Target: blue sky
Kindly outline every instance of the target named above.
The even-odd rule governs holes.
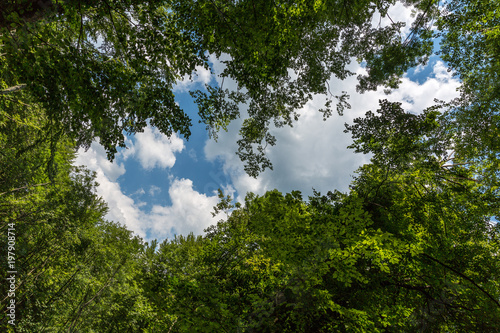
[[[176,135],[168,138],[160,134],[156,129],[149,127],[142,133],[130,136],[127,141],[128,149],[120,150],[113,163],[107,161],[104,149],[95,142],[88,151],[79,150],[75,165],[84,165],[95,171],[100,185],[97,190],[110,207],[107,218],[123,224],[146,240],[171,238],[176,234],[202,234],[204,229],[223,216],[211,217],[212,208],[218,201],[215,191],[219,188],[241,201],[249,190],[260,195],[275,188],[283,192],[298,190],[303,192],[304,197],[311,194],[313,188],[322,192],[335,189],[346,191],[356,168],[369,161],[369,156],[355,154],[347,148],[351,141],[349,134],[343,133],[345,122],[351,123],[353,119],[378,108],[378,100],[386,98],[392,101],[400,101],[407,111],[418,113],[433,103],[434,98],[448,100],[456,96],[459,83],[437,57],[432,57],[427,66],[413,69],[403,78],[400,88],[387,95],[381,90],[360,95],[356,93],[356,75],[341,82],[333,78],[329,83],[332,90],[349,92],[352,109],[346,111],[342,117],[334,115],[326,121],[322,121],[322,114],[317,111],[325,101],[325,96],[317,96],[300,111],[301,116],[293,128],[271,129],[277,140],[277,145],[266,150],[274,166],[274,171],[268,170],[255,179],[246,175],[236,153],[240,119],[231,123],[227,132],[220,133],[217,143],[209,138],[204,125],[198,123],[197,107],[193,103],[188,90],[201,88],[206,84],[220,84],[218,75],[223,69],[223,63],[211,56],[212,73],[199,67],[192,79],[184,78],[175,88],[176,100],[193,120],[192,134],[189,141]],[[393,10],[391,16],[393,20],[410,21],[411,10],[400,7]],[[357,73],[363,73],[364,69],[354,62],[350,69]],[[223,87],[236,88],[236,83],[226,79]]]

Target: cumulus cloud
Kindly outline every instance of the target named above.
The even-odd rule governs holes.
[[[84,165],[91,170],[96,171],[101,170],[102,174],[106,177],[112,181],[116,181],[118,177],[119,177],[125,173],[125,168],[123,163],[111,162],[107,159],[106,151],[105,151],[104,147],[97,143],[93,143],[91,147],[85,152],[84,149],[80,149],[75,160],[74,165]]]
[[[434,104],[434,99],[445,100],[445,101],[450,100],[458,96],[457,90],[460,85],[460,83],[456,77],[453,77],[453,73],[448,72],[446,65],[442,61],[438,61],[434,64],[431,76],[421,84],[411,81],[408,77],[404,77],[400,86],[400,88],[391,93],[388,99],[402,102],[405,110],[409,112],[418,113],[431,106]]]
[[[180,152],[184,149],[184,142],[175,132],[170,138],[159,132],[157,128],[146,127],[143,133],[135,133],[134,141],[130,140],[127,140],[127,149],[122,154],[124,160],[133,157],[138,160],[143,168],[150,170],[156,167],[165,168],[170,168],[174,165],[176,160],[175,153]]]
[[[151,222],[152,231],[158,238],[163,238],[173,234],[181,234],[185,235],[191,232],[198,235],[203,233],[203,230],[221,218],[221,216],[212,217],[211,213],[214,207],[218,202],[218,198],[215,194],[212,196],[201,194],[194,190],[192,181],[188,179],[175,179],[172,183],[169,189],[169,194],[172,201],[172,206],[166,206],[154,205],[148,217]]]
[[[223,163],[224,172],[230,177],[241,201],[247,192],[262,194],[266,191],[276,188],[284,192],[300,190],[307,195],[312,194],[312,188],[324,192],[335,189],[346,191],[357,168],[363,164],[369,162],[369,156],[358,154],[347,148],[352,142],[350,135],[343,132],[345,123],[352,123],[354,118],[363,116],[367,110],[376,110],[379,106],[379,100],[384,99],[401,102],[406,111],[417,113],[434,104],[434,99],[449,100],[457,96],[458,80],[449,73],[442,61],[437,61],[433,67],[433,75],[421,84],[412,81],[407,77],[403,77],[399,88],[387,96],[382,89],[361,94],[357,94],[355,89],[357,82],[355,75],[343,81],[331,79],[329,84],[336,91],[347,91],[350,95],[349,102],[353,108],[345,111],[344,116],[334,115],[326,121],[322,121],[322,114],[317,111],[324,105],[325,96],[317,96],[300,111],[301,116],[293,128],[286,127],[271,130],[278,140],[276,146],[267,149],[267,154],[274,166],[274,170],[267,170],[256,179],[250,177],[245,174],[242,163],[234,153],[237,149],[238,132],[241,125],[241,120],[230,125],[227,132],[220,133],[218,141],[207,140],[204,151],[207,159],[211,160],[220,159]],[[357,64],[352,64],[350,69],[358,74],[364,74],[366,70]],[[226,81],[224,85],[234,84]]]
[[[168,191],[172,205],[154,205],[151,210],[146,209],[147,204],[137,199],[147,193],[143,188],[139,189],[129,196],[124,193],[116,179],[125,174],[125,168],[122,160],[132,156],[136,156],[145,168],[156,165],[172,167],[176,158],[171,156],[165,159],[150,150],[140,153],[140,149],[147,148],[147,144],[158,147],[162,150],[172,154],[176,151],[180,151],[182,146],[168,143],[161,138],[151,138],[156,134],[151,130],[146,130],[145,135],[137,137],[130,150],[117,154],[115,161],[112,163],[107,160],[104,148],[96,142],[86,151],[79,149],[74,165],[83,165],[96,172],[96,181],[100,184],[97,188],[97,194],[107,202],[109,209],[106,218],[109,220],[122,223],[130,230],[144,239],[148,240],[156,238],[162,240],[175,234],[187,234],[191,232],[202,234],[204,229],[218,221],[222,216],[211,217],[212,208],[219,202],[216,194],[210,195],[201,194],[194,190],[192,181],[188,179],[180,179],[170,176],[170,187]],[[155,185],[151,185],[147,192],[150,196],[156,196],[163,190]]]

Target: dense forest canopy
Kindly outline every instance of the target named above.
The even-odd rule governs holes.
[[[354,74],[345,68],[355,58],[366,61],[370,75],[360,78],[359,89],[374,89],[381,84],[394,87],[405,69],[424,61],[432,48],[430,37],[430,21],[436,14],[437,8],[432,1],[409,1],[405,4],[421,9],[412,27],[411,35],[404,39],[400,36],[401,22],[395,22],[389,26],[374,28],[371,20],[386,13],[393,1],[281,1],[277,2],[261,1],[68,1],[40,2],[19,0],[6,3],[1,20],[5,86],[12,89],[21,83],[43,105],[54,126],[76,139],[78,145],[87,146],[96,138],[106,148],[109,158],[113,159],[117,147],[125,146],[124,133],[141,132],[148,122],[166,135],[177,132],[189,138],[191,120],[175,102],[172,90],[176,80],[193,71],[196,66],[209,66],[208,55],[229,55],[222,77],[234,79],[238,85],[237,91],[230,91],[222,85],[192,92],[199,106],[199,115],[213,136],[240,115],[239,106],[247,102],[249,116],[244,122],[240,132],[238,155],[247,163],[247,172],[254,176],[271,165],[262,146],[275,144],[275,138],[268,132],[271,122],[277,126],[290,125],[298,118],[297,111],[316,94],[328,94],[329,99],[322,111],[327,118],[332,112],[332,101],[340,114],[348,105],[347,92],[329,90],[327,80],[332,76],[342,79]]]
[[[414,21],[407,35],[402,34],[403,23],[392,21],[388,26],[373,25],[374,18],[385,17],[395,1],[222,1],[7,0],[0,3],[0,262],[2,278],[0,328],[14,332],[391,332],[496,332],[500,326],[500,269],[499,130],[500,2],[483,0],[438,2],[431,0],[402,1],[415,9]],[[371,163],[360,167],[348,193],[333,191],[304,199],[297,190],[285,195],[276,190],[260,196],[249,193],[243,203],[235,203],[221,192],[215,212],[226,212],[227,218],[206,230],[206,235],[178,235],[176,239],[146,243],[116,222],[106,221],[106,203],[96,195],[95,174],[72,165],[76,150],[98,140],[112,159],[128,134],[139,133],[150,124],[165,134],[190,136],[191,120],[175,101],[174,87],[177,81],[200,66],[210,69],[209,55],[220,58],[226,67],[220,78],[237,81],[238,89],[229,90],[221,84],[190,92],[212,137],[242,116],[241,105],[248,105],[248,116],[243,120],[237,153],[252,177],[273,166],[265,154],[265,146],[277,143],[268,128],[294,124],[300,109],[318,93],[329,97],[322,111],[326,119],[333,111],[348,112],[348,92],[336,91],[327,85],[331,77],[344,79],[355,74],[346,69],[351,60],[364,63],[367,75],[358,77],[358,91],[396,88],[405,70],[427,61],[438,39],[439,55],[461,80],[460,97],[450,101],[436,101],[434,106],[414,115],[405,111],[399,103],[383,100],[364,116],[345,126],[356,152],[372,154]]]

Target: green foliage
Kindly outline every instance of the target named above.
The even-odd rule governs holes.
[[[136,281],[138,270],[138,255],[142,248],[142,242],[122,226],[105,221],[106,205],[95,193],[94,175],[87,170],[71,166],[74,154],[74,145],[71,140],[60,133],[45,131],[49,122],[43,108],[35,104],[0,97],[3,109],[9,113],[0,119],[0,229],[3,235],[0,239],[1,277],[3,281],[15,271],[15,297],[10,296],[8,286],[3,283],[0,292],[1,307],[0,326],[4,332],[13,328],[8,322],[6,306],[11,299],[15,300],[15,332],[68,331],[88,332],[103,331],[136,332],[147,325],[153,311],[148,305]],[[15,238],[15,244],[7,247],[10,236]],[[7,260],[9,251],[14,258],[10,264]],[[17,92],[19,99],[25,97],[23,92]]]
[[[499,113],[500,91],[499,81],[500,63],[499,55],[500,35],[498,30],[500,19],[498,12],[500,5],[498,1],[454,1],[448,4],[445,9],[447,14],[441,17],[437,23],[442,33],[443,40],[440,55],[449,64],[449,68],[463,81],[460,90],[460,97],[448,104],[447,118],[456,133],[455,148],[457,158],[460,163],[471,164],[475,174],[489,184],[490,188],[498,184],[500,167],[499,163],[500,137],[500,117]]]
[[[374,89],[381,84],[393,86],[404,70],[423,61],[418,59],[431,52],[427,24],[435,14],[435,3],[431,1],[405,1],[407,5],[414,5],[422,11],[416,19],[410,40],[402,41],[399,33],[403,23],[396,22],[385,28],[373,28],[371,22],[377,12],[386,17],[391,1],[263,1],[175,1],[171,9],[181,16],[180,28],[188,31],[197,45],[220,58],[226,66],[221,76],[235,80],[238,85],[237,93],[221,89],[210,89],[208,96],[200,92],[196,93],[202,119],[214,133],[224,126],[224,119],[231,120],[241,115],[232,105],[244,102],[248,105],[249,118],[244,122],[240,132],[238,155],[246,164],[246,172],[253,177],[272,165],[266,156],[266,148],[275,144],[276,138],[268,132],[271,124],[280,127],[293,124],[298,118],[297,110],[301,108],[317,94],[327,95],[328,99],[322,111],[326,118],[332,114],[332,100],[337,100],[337,110],[340,114],[348,105],[345,92],[333,95],[327,82],[332,76],[342,80],[354,74],[346,68],[353,57],[367,62],[371,75],[359,79],[363,90]],[[226,96],[231,102],[221,103],[222,96]],[[223,118],[207,116],[207,109],[210,115],[222,115]]]
[[[346,125],[346,130],[353,134],[355,152],[372,153],[372,164],[363,166],[352,189],[366,199],[368,209],[379,222],[381,228],[387,230],[399,239],[405,239],[422,244],[416,256],[405,267],[416,265],[417,271],[405,271],[405,280],[392,281],[388,284],[420,292],[420,298],[413,301],[414,309],[410,318],[415,330],[446,331],[494,331],[500,319],[497,276],[498,230],[499,203],[498,180],[498,148],[495,142],[497,134],[495,123],[497,116],[495,85],[493,77],[497,75],[495,57],[482,57],[490,52],[492,37],[489,27],[496,26],[496,16],[491,14],[499,5],[494,2],[470,2],[452,1],[446,7],[448,12],[437,21],[443,38],[442,56],[463,80],[459,98],[448,103],[441,102],[417,115],[406,113],[399,104],[381,100],[378,115],[368,111],[364,118],[355,119],[354,125]],[[405,281],[417,282],[409,284]]]
[[[156,282],[149,294],[156,306],[162,306],[176,318],[169,327],[173,331],[283,332],[370,331],[458,331],[493,330],[500,323],[499,284],[500,267],[497,260],[500,236],[498,225],[491,224],[489,219],[500,208],[487,201],[479,189],[460,180],[469,191],[458,190],[452,182],[443,182],[428,170],[402,172],[393,170],[388,172],[372,164],[362,168],[350,194],[332,193],[322,197],[318,192],[305,203],[298,192],[284,195],[276,191],[267,192],[263,197],[248,195],[244,207],[234,209],[228,219],[208,229],[205,237],[179,237],[161,245],[156,259],[152,261],[150,275]],[[228,208],[227,197],[220,204]]]
[[[451,141],[443,127],[443,124],[438,122],[439,112],[431,108],[418,115],[407,113],[401,108],[401,103],[390,102],[383,99],[380,103],[381,108],[377,110],[378,116],[370,111],[366,113],[364,118],[356,118],[353,125],[346,124],[346,133],[351,132],[354,142],[349,148],[354,148],[356,153],[373,153],[372,163],[385,165],[391,168],[399,168],[418,163],[421,168],[425,164],[429,167],[437,163],[437,157],[447,155],[447,150],[451,148]]]
[[[172,87],[177,78],[192,71],[202,60],[194,54],[193,46],[182,32],[175,28],[175,17],[166,7],[152,3],[111,1],[95,2],[70,2],[58,3],[58,14],[51,11],[44,14],[40,19],[33,21],[12,18],[12,23],[2,29],[0,42],[5,69],[0,74],[8,87],[22,82],[36,101],[42,104],[53,126],[65,132],[81,146],[89,146],[94,139],[98,138],[112,160],[118,146],[124,147],[124,132],[130,133],[141,132],[148,121],[166,135],[178,132],[188,137],[191,121],[175,102]]]
[[[499,52],[498,1],[449,1],[438,18],[436,1],[404,1],[418,10],[410,36],[401,41],[397,22],[385,28],[373,28],[370,23],[376,10],[384,16],[391,1],[145,1],[45,1],[17,0],[0,6],[0,232],[15,228],[16,331],[21,332],[391,332],[493,332],[500,328],[500,225],[499,177],[498,86]],[[374,89],[381,84],[394,88],[406,68],[425,62],[432,45],[429,24],[435,18],[442,41],[441,56],[462,80],[461,97],[448,103],[441,102],[419,114],[407,114],[399,104],[383,100],[377,113],[370,112],[345,127],[353,135],[355,152],[372,153],[372,163],[360,168],[349,193],[316,193],[305,201],[299,192],[283,194],[274,189],[261,196],[248,194],[244,204],[235,203],[219,190],[220,201],[213,213],[226,212],[227,218],[208,228],[204,236],[177,236],[171,241],[144,243],[123,227],[105,220],[106,204],[95,194],[95,176],[87,170],[71,166],[76,146],[87,146],[98,136],[111,158],[124,140],[124,133],[140,132],[149,122],[168,135],[178,131],[188,137],[190,120],[175,103],[172,88],[176,80],[200,65],[208,66],[208,52],[226,60],[222,77],[237,81],[238,91],[209,86],[206,91],[191,92],[211,136],[240,116],[239,106],[247,102],[249,115],[241,127],[238,153],[252,176],[271,166],[265,147],[276,143],[269,131],[272,121],[276,126],[293,125],[299,109],[316,94],[330,94],[323,114],[328,118],[333,97],[338,99],[338,112],[348,107],[346,92],[334,97],[325,83],[333,75],[341,80],[353,74],[345,69],[352,56],[366,62],[369,76],[359,78],[359,90]],[[7,331],[8,288],[2,283],[0,326]],[[8,258],[8,237],[1,236],[0,256]],[[11,269],[5,260],[0,263],[2,281]]]
[[[400,41],[401,23],[397,22],[385,28],[372,28],[373,15],[387,15],[387,9],[394,1],[264,1],[178,1],[168,0],[136,1],[44,1],[16,0],[4,6],[0,20],[0,42],[2,95],[21,84],[34,101],[44,107],[52,128],[64,132],[80,146],[87,147],[97,138],[107,151],[109,159],[113,159],[118,147],[125,147],[125,134],[140,133],[149,122],[167,136],[177,132],[189,138],[191,119],[177,106],[172,90],[177,80],[192,72],[196,66],[209,67],[208,54],[213,54],[227,66],[220,78],[236,80],[238,87],[236,92],[223,87],[207,87],[207,93],[200,91],[191,92],[199,107],[199,114],[212,136],[240,116],[239,107],[248,103],[248,117],[240,131],[238,155],[246,164],[246,172],[253,177],[272,165],[266,156],[266,147],[275,144],[276,138],[268,132],[272,124],[278,127],[293,124],[298,118],[297,111],[317,94],[329,95],[323,111],[325,118],[332,114],[332,101],[336,99],[338,113],[349,107],[346,92],[332,94],[327,82],[331,76],[342,79],[354,74],[346,68],[353,57],[367,62],[371,75],[359,79],[363,90],[373,89],[380,84],[393,86],[404,70],[420,62],[418,58],[430,52],[426,27],[434,14],[435,2],[427,0],[404,1],[408,5],[414,5],[422,11],[416,19],[410,41]]]

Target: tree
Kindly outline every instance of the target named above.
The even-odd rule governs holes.
[[[265,154],[265,146],[275,144],[275,138],[268,132],[272,120],[276,126],[291,125],[298,117],[297,111],[316,94],[329,94],[329,100],[323,111],[327,118],[332,112],[330,107],[333,97],[338,99],[337,111],[341,112],[348,106],[346,92],[331,94],[327,82],[331,75],[343,79],[353,74],[346,69],[352,58],[366,59],[371,72],[370,77],[361,79],[362,89],[372,89],[378,84],[385,83],[393,86],[404,69],[419,62],[418,58],[429,50],[425,26],[433,14],[434,2],[429,0],[405,1],[423,10],[414,24],[411,43],[400,41],[399,33],[402,24],[397,22],[386,28],[372,28],[371,21],[376,12],[385,15],[392,1],[311,1],[301,2],[279,1],[146,1],[43,1],[17,0],[5,6],[1,19],[2,95],[11,94],[18,89],[26,90],[33,99],[44,107],[50,122],[46,125],[66,133],[81,146],[87,147],[97,137],[112,159],[118,146],[124,147],[124,133],[141,132],[148,122],[167,135],[177,132],[189,138],[191,120],[176,104],[172,89],[177,79],[192,72],[196,66],[209,66],[207,54],[229,55],[222,78],[233,78],[238,84],[238,91],[229,91],[223,87],[207,87],[207,93],[200,91],[193,92],[202,120],[213,134],[241,115],[238,108],[241,103],[249,103],[249,116],[241,128],[238,154],[247,164],[247,172],[254,176],[271,165]]]
[[[456,108],[441,114],[436,111],[440,106],[431,108],[418,115],[405,113],[400,104],[381,101],[377,116],[369,111],[364,118],[355,119],[354,124],[345,126],[352,133],[354,140],[352,147],[358,152],[373,153],[372,164],[362,168],[353,189],[365,197],[370,211],[376,216],[387,216],[383,221],[382,228],[391,227],[391,232],[400,237],[422,238],[421,243],[425,245],[419,259],[420,272],[415,279],[428,286],[426,291],[421,289],[424,305],[414,313],[416,322],[424,329],[461,330],[492,330],[500,318],[498,297],[497,266],[494,262],[499,249],[498,234],[499,198],[496,184],[498,169],[491,162],[491,156],[481,155],[481,143],[477,148],[474,141],[464,150],[461,119],[454,116]],[[436,283],[441,294],[432,292],[432,283]],[[476,135],[480,137],[486,133],[479,131]],[[445,323],[448,319],[453,318],[451,322]],[[475,306],[479,301],[480,307]]]
[[[460,97],[446,105],[447,109],[447,119],[457,135],[455,141],[456,158],[461,159],[460,163],[474,162],[470,164],[470,168],[474,168],[474,173],[491,186],[498,182],[500,139],[499,127],[500,117],[498,110],[500,92],[498,74],[500,69],[499,52],[500,39],[499,24],[500,17],[498,13],[499,5],[497,1],[462,1],[458,0],[447,4],[443,14],[438,21],[442,43],[440,54],[443,59],[448,62],[449,67],[461,80]]]
[[[201,64],[203,57],[197,57],[188,38],[175,28],[175,16],[160,3],[109,1],[97,2],[68,1],[53,4],[54,9],[35,16],[39,19],[27,21],[15,10],[5,15],[1,41],[2,55],[5,65],[2,75],[4,86],[24,85],[35,101],[42,104],[50,121],[48,125],[66,133],[80,145],[87,148],[96,137],[106,149],[111,160],[118,146],[124,146],[124,132],[131,133],[140,132],[149,122],[163,133],[169,135],[176,131],[189,137],[190,119],[183,113],[175,102],[171,87],[177,78],[192,71],[197,64]]]
[[[95,176],[87,170],[73,167],[74,145],[70,139],[59,133],[53,134],[43,130],[48,120],[43,109],[35,103],[26,104],[17,100],[2,99],[4,110],[9,111],[9,117],[0,123],[0,232],[0,253],[4,259],[0,264],[1,279],[14,276],[13,288],[8,284],[2,284],[0,291],[0,327],[7,332],[23,332],[63,330],[88,332],[94,330],[104,331],[108,330],[135,332],[148,325],[152,313],[141,290],[136,283],[139,253],[142,249],[142,242],[121,226],[105,221],[106,205],[95,193]],[[15,318],[7,316],[12,299],[15,303]],[[15,327],[7,322],[14,319]],[[25,92],[19,92],[23,97]]]
[[[490,223],[488,218],[498,210],[479,189],[466,180],[443,182],[429,170],[417,168],[406,171],[385,169],[373,164],[362,167],[350,194],[333,193],[323,196],[317,193],[305,203],[298,192],[284,195],[273,190],[260,197],[248,195],[244,206],[234,209],[228,219],[208,229],[205,237],[180,237],[162,244],[150,272],[155,282],[151,293],[156,304],[163,305],[166,313],[175,316],[171,330],[180,332],[196,330],[206,331],[281,332],[374,331],[459,331],[494,330],[500,321],[499,284],[500,267],[496,259],[500,238],[499,227]],[[457,187],[457,181],[468,190]]]
[[[404,23],[396,22],[385,28],[374,28],[371,23],[376,15],[386,16],[392,1],[307,1],[303,2],[283,1],[180,1],[175,3],[173,10],[182,14],[182,27],[195,36],[196,43],[217,56],[228,54],[231,59],[223,61],[226,67],[221,77],[235,79],[239,88],[235,93],[221,87],[209,89],[208,94],[200,91],[193,92],[200,107],[200,115],[212,133],[226,127],[228,122],[240,116],[237,106],[243,102],[247,102],[249,118],[245,120],[240,131],[238,154],[242,161],[246,161],[246,172],[253,177],[271,165],[265,155],[265,147],[275,144],[275,137],[268,132],[272,123],[278,127],[291,124],[299,118],[297,111],[317,94],[328,95],[327,103],[321,111],[327,119],[332,113],[332,101],[337,100],[337,110],[340,114],[349,107],[347,92],[331,92],[328,82],[331,76],[342,79],[354,74],[346,68],[353,58],[366,61],[370,75],[359,78],[361,90],[375,89],[382,84],[394,87],[405,70],[425,60],[424,56],[431,52],[432,44],[427,24],[437,12],[434,1],[404,1],[408,5],[413,5],[419,12],[412,27],[412,35],[402,41],[399,33]]]

